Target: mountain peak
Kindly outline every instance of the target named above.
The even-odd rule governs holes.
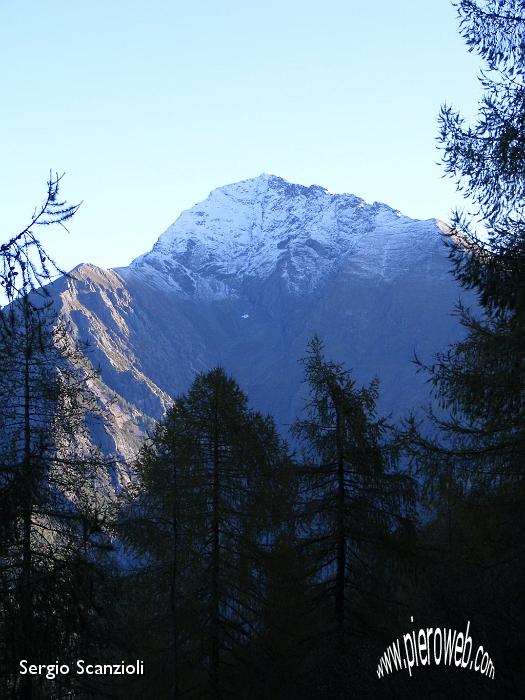
[[[417,255],[418,248],[428,253],[428,240],[421,249],[421,237],[428,231],[438,240],[436,222],[417,222],[382,203],[369,204],[352,194],[332,194],[319,185],[308,186],[292,183],[276,175],[263,173],[259,176],[214,189],[204,201],[183,212],[173,224],[160,236],[152,251],[134,260],[130,267],[118,270],[123,275],[138,275],[153,286],[167,288],[186,297],[201,296],[214,299],[236,294],[249,278],[265,279],[273,275],[281,276],[285,288],[292,293],[310,292],[329,277],[332,270],[346,261],[358,266],[363,274],[390,276],[406,266],[408,259]]]
[[[184,212],[160,237],[153,249],[126,268],[105,271],[87,263],[78,267],[73,274],[53,284],[53,292],[76,336],[91,341],[90,361],[101,368],[100,396],[111,397],[107,434],[109,449],[132,459],[140,439],[151,427],[150,418],[159,418],[170,404],[170,398],[187,389],[196,373],[220,365],[236,376],[262,411],[272,413],[282,425],[291,424],[303,404],[304,390],[299,360],[314,332],[324,339],[328,351],[355,371],[356,380],[367,384],[376,373],[381,377],[384,412],[399,414],[427,400],[425,384],[414,376],[411,360],[414,351],[426,358],[451,339],[455,326],[449,316],[460,290],[450,274],[450,264],[442,238],[451,230],[433,220],[416,222],[382,203],[369,204],[350,194],[331,194],[321,187],[295,184],[265,172],[254,178],[215,189],[205,200]]]
[[[215,189],[210,193],[209,197],[226,195],[241,200],[248,198],[256,199],[271,194],[288,197],[307,196],[313,196],[321,194],[329,194],[326,189],[318,185],[307,186],[290,182],[279,176],[267,173],[263,173],[258,176],[219,187]]]

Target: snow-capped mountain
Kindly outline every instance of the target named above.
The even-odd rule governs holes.
[[[241,296],[252,280],[264,280],[277,274],[291,294],[300,295],[314,291],[330,273],[340,267],[343,258],[351,259],[358,272],[390,279],[404,272],[417,256],[428,261],[428,243],[438,243],[435,220],[428,221],[425,227],[381,202],[369,206],[363,199],[347,194],[333,195],[320,186],[307,187],[289,183],[280,177],[264,174],[259,177],[219,188],[211,192],[207,199],[184,212],[160,237],[151,251],[133,261],[130,267],[118,270],[126,280],[136,275],[154,286],[176,292],[181,296],[213,300]]]
[[[71,278],[55,282],[54,292],[77,334],[92,343],[92,361],[102,368],[101,394],[118,396],[110,408],[108,446],[131,458],[150,420],[161,416],[172,396],[187,389],[196,373],[220,364],[238,380],[254,407],[273,413],[283,434],[303,405],[305,397],[300,360],[312,335],[317,332],[325,342],[327,355],[353,369],[357,382],[368,382],[375,374],[381,379],[381,409],[399,415],[428,401],[428,389],[411,362],[415,351],[427,360],[459,335],[458,323],[451,315],[460,291],[452,277],[443,238],[447,227],[436,220],[416,221],[381,203],[368,204],[352,194],[332,194],[321,187],[292,184],[276,176],[264,175],[214,190],[207,199],[181,214],[159,239],[151,251],[133,261],[130,266],[107,271],[88,264],[77,267]]]

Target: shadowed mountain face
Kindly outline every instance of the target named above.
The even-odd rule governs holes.
[[[451,314],[461,292],[451,276],[443,234],[446,227],[436,220],[415,221],[381,203],[369,204],[352,195],[332,195],[319,186],[303,187],[274,176],[263,176],[214,190],[205,201],[182,213],[175,223],[159,238],[152,251],[134,261],[129,267],[106,271],[85,263],[74,270],[74,279],[62,279],[53,285],[53,294],[78,337],[91,341],[91,361],[101,367],[100,395],[116,397],[110,408],[105,446],[130,459],[151,420],[160,417],[174,395],[187,389],[197,372],[219,365],[234,375],[256,408],[274,415],[283,434],[304,404],[305,396],[299,359],[314,332],[325,341],[327,355],[351,368],[358,383],[369,382],[376,374],[381,380],[380,410],[399,416],[428,401],[428,390],[423,376],[416,375],[412,361],[415,352],[425,360],[459,336],[459,326]]]

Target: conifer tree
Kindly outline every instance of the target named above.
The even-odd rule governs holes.
[[[454,275],[463,287],[476,293],[479,304],[474,310],[459,305],[459,319],[465,330],[465,337],[437,356],[433,364],[419,366],[427,372],[440,408],[431,415],[433,434],[420,435],[413,424],[409,448],[424,480],[426,505],[433,506],[436,518],[422,529],[425,543],[435,555],[426,559],[424,608],[433,607],[436,615],[468,618],[505,665],[505,678],[500,680],[500,693],[512,696],[522,684],[523,635],[519,621],[525,615],[519,591],[525,578],[523,538],[525,490],[525,228],[524,207],[525,183],[525,15],[522,0],[460,0],[457,4],[460,29],[470,51],[478,53],[485,63],[481,79],[483,91],[477,122],[469,127],[458,112],[447,106],[442,108],[440,137],[446,174],[454,178],[474,213],[455,212],[449,244]]]
[[[106,476],[104,459],[90,444],[86,420],[98,411],[94,397],[87,385],[93,377],[80,350],[74,350],[66,328],[53,317],[48,306],[38,307],[26,295],[13,301],[0,315],[0,486],[2,502],[3,544],[1,553],[2,625],[16,663],[8,667],[12,678],[17,672],[19,659],[34,660],[58,654],[69,658],[77,647],[78,640],[85,639],[81,625],[89,625],[81,607],[88,604],[82,597],[82,573],[86,575],[94,556],[92,546],[93,538],[100,540],[104,507],[97,493]],[[33,698],[35,684],[29,675],[21,678],[20,697]],[[10,693],[19,683],[17,679],[8,685]]]
[[[0,244],[0,286],[9,301],[42,287],[51,281],[54,272],[63,273],[48,253],[36,232],[48,227],[60,226],[65,228],[65,223],[71,219],[79,208],[80,204],[71,205],[60,197],[60,185],[63,175],[50,173],[45,197],[41,205],[35,209],[29,223],[18,232]]]
[[[424,464],[429,494],[438,508],[444,509],[450,525],[453,502],[497,491],[503,499],[507,493],[509,507],[520,510],[516,495],[523,492],[525,444],[525,169],[525,48],[525,17],[522,3],[517,0],[463,0],[457,4],[461,31],[470,50],[475,51],[483,58],[486,67],[480,79],[484,90],[477,123],[466,127],[461,115],[449,107],[443,107],[440,116],[443,157],[446,173],[454,178],[477,213],[472,217],[455,211],[449,244],[455,277],[465,289],[474,290],[480,306],[473,310],[459,304],[458,315],[466,333],[463,339],[439,354],[431,365],[419,364],[426,371],[442,410],[431,418],[439,433],[438,441],[415,437],[410,446],[419,463]]]
[[[315,335],[308,347],[308,354],[303,360],[307,384],[310,388],[310,400],[307,406],[307,417],[295,423],[293,431],[306,447],[305,487],[304,504],[311,521],[310,550],[317,576],[317,599],[321,604],[331,602],[332,610],[327,619],[331,621],[326,648],[335,645],[335,665],[332,691],[333,697],[347,697],[349,675],[349,635],[357,632],[358,620],[366,608],[361,592],[370,584],[369,574],[375,553],[382,549],[390,534],[403,519],[411,497],[411,484],[409,478],[395,471],[393,457],[386,443],[387,426],[385,420],[377,418],[375,408],[378,396],[377,381],[359,390],[347,369],[324,358],[322,341]],[[351,619],[357,608],[361,608],[358,615]]]
[[[46,290],[41,288],[58,268],[46,253],[36,233],[39,226],[63,225],[78,210],[59,198],[60,177],[50,177],[45,201],[35,212],[29,225],[0,246],[0,280],[9,305],[0,311],[0,636],[2,643],[0,650],[0,695],[27,698],[47,696],[46,682],[18,674],[20,658],[32,663],[48,663],[51,657],[67,660],[106,644],[102,624],[102,594],[98,584],[108,582],[100,564],[109,545],[102,529],[107,510],[98,492],[107,491],[107,463],[92,446],[87,422],[101,412],[91,386],[95,376],[81,348],[76,345],[63,322],[57,318]]]
[[[264,555],[278,533],[276,505],[280,497],[279,474],[286,460],[286,453],[271,419],[250,410],[245,396],[236,383],[219,368],[197,376],[187,394],[179,397],[142,450],[135,469],[134,484],[123,508],[121,536],[141,558],[135,581],[143,580],[156,591],[156,598],[165,602],[150,612],[160,633],[161,645],[171,650],[167,659],[161,652],[156,665],[160,692],[173,698],[184,692],[190,697],[227,698],[242,682],[238,672],[248,660],[250,644],[260,633],[262,601],[265,595]],[[160,678],[162,668],[170,669],[169,675]]]
[[[477,123],[466,127],[460,114],[448,107],[442,107],[440,136],[446,173],[454,178],[476,212],[473,217],[456,211],[449,243],[455,277],[465,289],[475,290],[481,309],[472,310],[460,305],[459,318],[466,331],[466,337],[439,355],[431,366],[426,367],[437,397],[449,413],[448,418],[436,419],[436,424],[454,447],[454,480],[467,483],[495,484],[503,480],[510,482],[523,479],[524,434],[525,336],[525,117],[525,14],[520,0],[463,0],[457,4],[462,34],[470,50],[479,53],[487,65],[481,79],[484,92]]]

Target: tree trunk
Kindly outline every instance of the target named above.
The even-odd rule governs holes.
[[[172,561],[171,584],[170,596],[171,610],[172,636],[173,652],[172,651],[173,671],[174,674],[172,700],[178,700],[179,695],[178,682],[178,635],[176,590],[177,578],[177,536],[178,532],[177,509],[177,468],[175,458],[173,460],[173,485],[172,483],[173,495],[172,524]]]
[[[24,496],[23,507],[23,531],[21,585],[21,606],[22,638],[21,642],[22,658],[27,659],[30,663],[34,663],[33,654],[33,601],[32,578],[32,552],[31,543],[33,499],[33,489],[31,467],[31,433],[30,410],[30,344],[28,340],[25,348],[24,369],[24,442],[23,475]],[[30,700],[33,696],[33,687],[32,676],[28,674],[22,677],[21,686],[21,697],[25,700]]]
[[[336,632],[338,641],[338,651],[342,658],[345,648],[345,588],[346,566],[346,542],[345,519],[345,495],[344,472],[344,464],[340,414],[336,404],[336,439],[337,461],[337,536],[337,561],[335,595]]]
[[[346,572],[346,542],[344,461],[342,423],[340,412],[336,399],[334,403],[336,414],[336,443],[337,465],[337,508],[336,512],[337,526],[337,562],[335,596],[335,607],[337,646],[337,662],[335,682],[335,697],[339,700],[343,700],[347,697],[346,686],[345,661],[345,594]]]
[[[219,663],[220,659],[219,634],[220,619],[219,614],[219,567],[220,545],[219,512],[219,490],[220,486],[219,475],[219,446],[217,397],[215,400],[213,434],[213,474],[212,537],[212,580],[211,603],[211,637],[210,666],[212,695],[215,700],[220,700]]]

